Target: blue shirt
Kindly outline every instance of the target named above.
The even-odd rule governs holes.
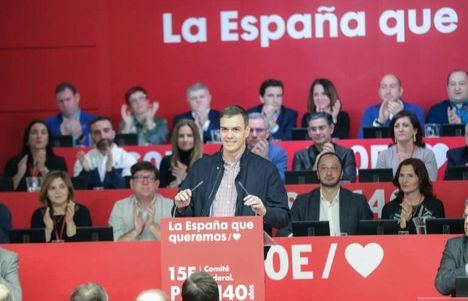
[[[373,127],[374,120],[378,118],[381,104],[382,103],[375,105],[367,107],[364,112],[358,134],[358,138],[363,139],[363,128],[368,127]],[[422,108],[416,105],[411,104],[403,101],[403,110],[409,111],[415,114],[419,121],[422,129],[424,129],[424,112]],[[385,122],[384,126],[387,127],[389,126],[391,120],[390,119]]]
[[[90,133],[90,123],[97,117],[84,111],[80,111],[79,116],[80,123],[82,127],[83,141],[80,145],[87,146],[91,146]],[[60,129],[60,125],[61,125],[63,121],[63,117],[62,113],[57,114],[57,115],[47,118],[45,122],[51,132],[51,136],[62,136]],[[74,145],[76,145],[76,142],[74,138]]]

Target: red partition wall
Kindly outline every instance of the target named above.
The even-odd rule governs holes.
[[[125,0],[113,1],[100,0],[68,1],[53,0],[23,1],[0,0],[0,91],[0,137],[9,143],[0,149],[0,166],[4,165],[6,158],[19,150],[20,134],[26,123],[34,118],[43,118],[55,112],[53,87],[62,80],[74,81],[81,93],[83,108],[92,112],[108,115],[117,123],[124,93],[131,85],[140,84],[147,88],[151,98],[161,101],[159,115],[171,120],[175,113],[187,108],[184,89],[195,81],[205,82],[212,90],[214,108],[219,109],[233,102],[248,107],[258,103],[258,86],[266,77],[275,77],[283,80],[286,86],[284,102],[302,114],[306,109],[307,89],[315,77],[329,77],[337,85],[344,109],[350,113],[352,136],[356,133],[363,108],[377,101],[377,86],[383,73],[392,72],[402,78],[405,100],[421,104],[427,111],[429,105],[446,97],[445,85],[446,75],[453,68],[467,68],[468,58],[462,50],[468,45],[468,2],[455,0],[435,1],[398,0],[372,1],[280,1],[176,1]]]
[[[434,280],[446,239],[453,237],[447,235],[403,236],[392,235],[388,236],[359,236],[337,237],[295,238],[276,239],[277,244],[270,249],[265,265],[265,301],[302,300],[350,300],[413,301],[420,297],[433,297],[440,296],[434,287]],[[24,300],[66,300],[76,285],[93,280],[103,285],[109,294],[110,300],[134,300],[139,291],[150,288],[159,288],[162,282],[160,242],[109,242],[103,243],[30,244],[1,246],[18,252],[20,257],[19,269],[23,290]],[[226,252],[226,257],[235,257],[239,254]]]
[[[107,225],[110,214],[114,204],[118,200],[125,198],[131,194],[131,190],[78,190],[75,195],[77,202],[86,206],[90,209],[93,225],[102,226]],[[29,228],[31,218],[33,211],[39,207],[39,200],[38,193],[20,192],[2,192],[0,195],[0,202],[5,204],[9,208],[12,213],[13,228]],[[434,183],[434,191],[438,198],[442,200],[444,204],[445,212],[447,217],[461,217],[464,207],[464,202],[468,195],[468,187],[465,181],[439,181]],[[354,183],[342,185],[346,188],[358,193],[365,195],[373,213],[376,218],[380,216],[383,207],[391,198],[395,188],[391,183]],[[289,204],[291,207],[298,194],[306,193],[319,186],[317,185],[286,185],[286,190],[288,194]],[[159,189],[158,192],[169,199],[173,199],[177,192],[177,189]],[[456,194],[453,193],[453,187],[457,187],[458,190]]]

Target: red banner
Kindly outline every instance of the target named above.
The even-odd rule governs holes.
[[[275,239],[278,244],[272,247],[264,264],[265,273],[265,301],[301,300],[348,300],[413,301],[420,297],[433,297],[440,296],[434,287],[434,280],[446,240],[452,236],[440,235],[398,235],[394,236],[358,236],[336,237],[292,238]],[[140,290],[161,287],[161,263],[160,242],[111,242],[105,243],[27,244],[1,246],[18,252],[20,257],[19,269],[23,292],[24,300],[46,301],[51,300],[67,300],[74,287],[85,282],[92,281],[102,284],[109,294],[110,300],[134,300]],[[252,277],[252,266],[264,263],[261,259],[253,260],[248,252],[244,250],[233,252],[223,250],[223,254],[217,254],[218,249],[215,244],[202,244],[205,248],[188,249],[200,251],[208,256],[219,256],[226,264],[234,257],[245,261],[248,266],[243,271],[247,277]],[[180,266],[191,266],[197,263],[189,256],[179,258]],[[244,282],[249,278],[237,280]]]
[[[162,219],[161,224],[161,249],[162,259],[161,263],[162,289],[169,293],[170,300],[181,300],[181,288],[183,281],[195,271],[204,271],[210,273],[218,283],[221,300],[265,300],[263,270],[263,242],[262,238],[263,228],[262,217],[236,217],[234,218],[190,218]]]
[[[336,140],[335,142],[339,145],[353,149],[356,159],[356,165],[357,169],[366,169],[375,167],[379,152],[386,149],[391,142],[391,139],[352,139],[348,140]],[[441,137],[439,138],[425,138],[428,147],[434,151],[439,169],[439,179],[443,179],[446,165],[446,153],[448,149],[462,146],[465,144],[463,137]],[[171,153],[171,145],[156,145],[154,146],[127,146],[123,148],[131,152],[139,159],[153,162],[158,167],[163,156]],[[288,170],[291,170],[294,153],[299,150],[311,146],[311,141],[283,141],[277,143],[286,150],[288,159]],[[83,148],[56,148],[56,153],[65,158],[70,174],[73,170],[73,167],[76,160],[76,153]],[[205,144],[202,151],[207,154],[212,154],[220,149],[220,144]]]

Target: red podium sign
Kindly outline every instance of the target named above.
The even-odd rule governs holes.
[[[161,252],[162,256],[161,263],[162,289],[168,293],[171,300],[180,300],[181,287],[184,280],[192,273],[198,271],[204,271],[209,273],[214,277],[218,284],[221,300],[264,300],[264,275],[263,252],[263,220],[259,217],[236,217],[234,218],[190,218],[162,219],[161,224]]]

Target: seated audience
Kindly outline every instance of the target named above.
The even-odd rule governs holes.
[[[169,301],[169,299],[166,294],[162,291],[157,289],[148,289],[150,290],[146,290],[140,293],[135,300],[136,301]]]
[[[156,114],[159,108],[159,102],[157,101],[150,103],[147,92],[141,87],[137,86],[129,89],[125,94],[126,104],[122,104],[121,111],[122,121],[120,122],[119,129],[119,133],[124,134],[138,134],[138,145],[147,145],[164,144],[168,133],[167,122],[165,119],[155,117]]]
[[[4,285],[7,289],[3,289],[5,295],[10,295],[10,299],[5,300],[22,301],[22,291],[18,271],[18,255],[15,253],[0,247],[0,284]]]
[[[186,176],[188,171],[196,161],[202,157],[202,142],[198,133],[198,128],[195,122],[189,119],[180,119],[175,126],[171,136],[172,154],[163,157],[160,166],[160,187],[163,188],[167,187],[172,188],[178,187],[182,183]]]
[[[390,219],[395,220],[399,223],[401,230],[409,230],[414,233],[415,225],[411,222],[414,217],[430,218],[445,218],[445,213],[443,203],[434,195],[432,185],[425,165],[423,161],[417,158],[408,158],[401,162],[393,179],[393,183],[398,189],[395,199],[384,205],[382,212],[382,219]]]
[[[136,161],[135,157],[118,146],[113,142],[115,135],[111,121],[106,117],[97,117],[91,124],[91,135],[95,147],[87,153],[80,151],[77,154],[77,160],[75,163],[73,175],[82,177],[86,180],[88,189],[101,188],[111,189],[126,188],[124,176],[130,176],[130,168]]]
[[[458,69],[450,72],[447,78],[447,89],[448,99],[434,105],[429,110],[426,123],[447,124],[468,124],[468,75],[466,71]]]
[[[390,136],[394,143],[390,145],[388,149],[380,152],[377,159],[376,168],[392,168],[395,176],[399,163],[408,158],[417,158],[422,160],[425,164],[431,181],[436,181],[437,179],[438,168],[434,152],[431,149],[427,148],[423,140],[424,134],[417,118],[414,114],[408,111],[401,111],[394,116],[390,124]]]
[[[194,272],[183,282],[181,293],[182,301],[219,301],[219,291],[217,283],[211,275],[206,272]]]
[[[70,297],[70,301],[108,301],[109,298],[106,292],[102,286],[96,283],[92,282],[87,282],[89,283],[82,284],[76,287],[72,293]]]
[[[91,142],[89,138],[90,131],[89,126],[90,122],[96,117],[80,109],[79,105],[80,99],[80,95],[73,84],[66,82],[62,82],[56,87],[55,91],[56,99],[60,112],[59,114],[48,118],[44,121],[50,129],[52,136],[61,136],[70,135],[73,137],[74,145],[90,146]]]
[[[27,191],[26,178],[29,177],[45,177],[50,170],[60,170],[67,171],[66,163],[63,158],[55,155],[52,148],[50,132],[48,128],[44,122],[37,120],[33,120],[26,128],[23,135],[23,144],[21,153],[11,158],[6,164],[3,175],[6,177],[12,177],[13,189],[17,191]]]
[[[467,256],[468,252],[468,198],[465,202],[464,217],[465,218],[464,225],[465,234],[461,237],[452,238],[447,240],[440,264],[435,279],[435,287],[443,295],[455,295],[455,281],[457,277],[468,277],[468,260]]]
[[[191,111],[181,114],[175,116],[173,123],[175,125],[180,119],[189,119],[194,120],[200,132],[200,136],[204,143],[212,141],[217,142],[215,137],[219,136],[220,123],[220,114],[218,111],[210,109],[211,101],[211,95],[207,86],[202,83],[196,83],[186,89],[187,100],[191,107]]]
[[[368,127],[388,127],[394,115],[403,110],[409,111],[416,115],[421,126],[424,127],[424,114],[423,109],[419,106],[403,101],[401,97],[403,90],[400,79],[392,74],[387,74],[382,79],[378,91],[381,103],[366,108],[362,117],[360,128],[358,134],[358,138],[363,138],[363,128]]]
[[[337,90],[332,81],[324,78],[319,78],[314,80],[309,90],[308,105],[308,112],[304,114],[301,123],[303,128],[307,128],[308,124],[307,122],[310,115],[316,112],[326,112],[332,115],[334,126],[334,131],[332,135],[333,138],[345,139],[349,138],[350,119],[347,112],[341,110],[342,106]]]
[[[318,156],[317,171],[317,176],[320,182],[320,187],[313,190],[308,193],[299,195],[294,202],[291,209],[291,222],[298,221],[329,221],[330,232],[331,236],[338,236],[344,233],[352,235],[357,233],[359,221],[373,219],[373,215],[364,195],[354,193],[340,186],[340,180],[344,177],[343,167],[343,163],[339,155],[333,152],[325,152]],[[280,230],[280,236],[286,236],[292,234],[292,227],[291,224],[286,228]]]
[[[77,231],[77,227],[92,226],[90,214],[88,208],[75,202],[74,189],[69,176],[66,172],[60,171],[52,171],[45,177],[39,194],[41,207],[34,211],[31,220],[31,228],[44,228],[46,242],[55,241],[73,241]]]
[[[294,156],[293,163],[293,170],[297,171],[310,170],[316,170],[316,161],[319,155],[323,153],[332,152],[336,153],[340,157],[343,162],[344,166],[343,170],[344,172],[343,180],[354,182],[356,178],[356,166],[354,152],[350,149],[343,147],[332,142],[332,134],[334,130],[334,126],[332,116],[325,112],[320,112],[309,115],[308,125],[308,133],[313,143],[309,148],[297,151]]]
[[[287,155],[285,150],[270,139],[270,133],[267,120],[263,114],[254,112],[249,114],[249,123],[250,133],[247,139],[247,143],[251,151],[252,152],[268,160],[274,164],[280,173],[281,179],[284,183],[285,179],[285,172],[287,168]]]
[[[0,203],[0,243],[8,243],[9,241],[9,232],[12,228],[12,225],[11,214],[7,207],[3,204]]]
[[[465,136],[464,134],[465,142],[465,146],[448,150],[446,155],[447,159],[447,168],[458,167],[463,167],[468,166],[468,123],[466,124],[465,125]],[[447,169],[446,171],[445,178],[447,178]]]
[[[271,136],[276,140],[292,140],[292,129],[297,127],[297,113],[295,110],[288,108],[283,105],[284,86],[281,81],[273,79],[267,79],[261,84],[259,92],[259,97],[262,104],[248,110],[248,113],[256,112],[264,115],[268,122]]]
[[[152,163],[145,161],[139,161],[131,167],[131,172],[132,176],[130,182],[132,191],[132,195],[115,203],[109,219],[109,225],[113,227],[114,236],[114,240],[128,241],[139,240],[160,240],[160,219],[166,217],[171,217],[171,212],[173,205],[173,201],[165,198],[156,192],[159,185],[159,174],[156,168]]]

